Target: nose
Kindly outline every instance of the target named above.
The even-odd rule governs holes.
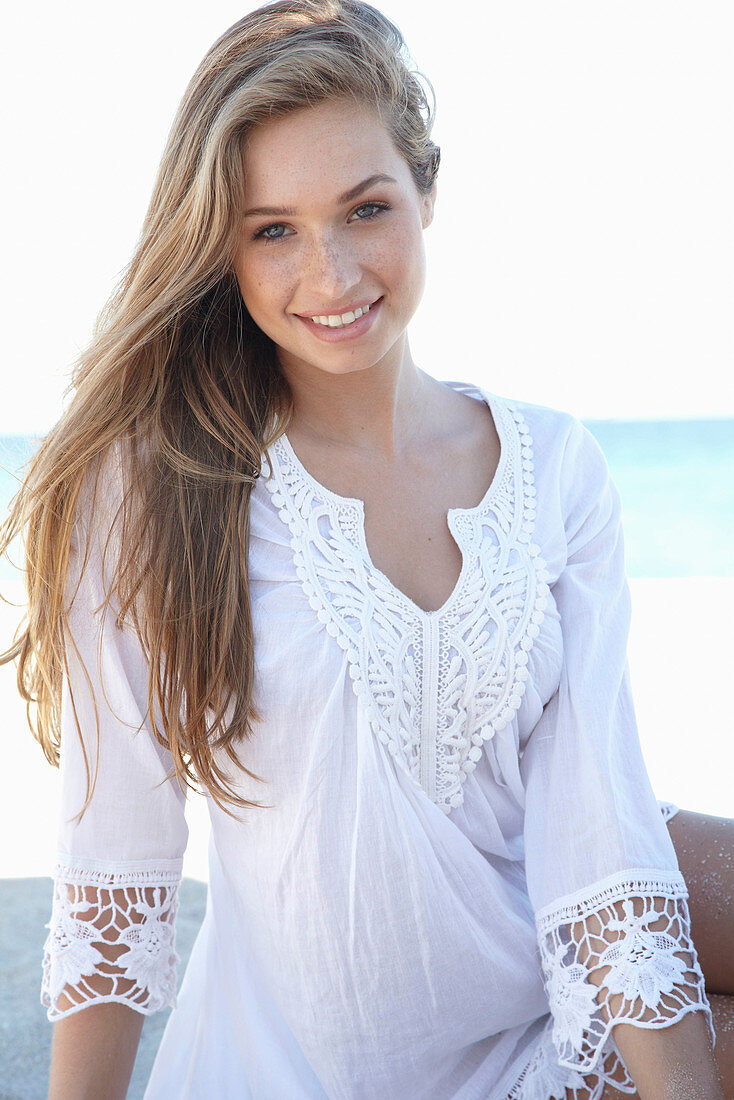
[[[310,240],[305,259],[304,272],[304,281],[308,284],[309,296],[318,298],[325,306],[342,303],[361,282],[362,276],[361,269],[354,251],[344,239],[331,232],[316,235]]]

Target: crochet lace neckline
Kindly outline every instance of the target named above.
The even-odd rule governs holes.
[[[379,577],[392,593],[394,598],[403,604],[414,615],[420,618],[433,618],[442,616],[452,607],[464,584],[469,563],[465,551],[452,526],[452,516],[479,517],[488,510],[504,482],[510,449],[507,438],[504,417],[500,414],[498,398],[479,387],[444,383],[459,391],[476,394],[489,407],[500,444],[500,454],[496,469],[488,487],[478,504],[468,507],[454,507],[447,510],[446,517],[447,523],[460,551],[462,564],[457,580],[446,600],[437,609],[426,610],[405,593],[381,570],[375,565],[366,540],[365,517],[365,502],[360,498],[341,495],[326,487],[310,473],[299,458],[286,433],[282,434],[274,445],[276,449],[280,446],[282,456],[317,497],[343,512],[351,512],[361,551],[370,572]]]
[[[549,576],[539,547],[532,542],[536,511],[531,432],[516,404],[479,391],[495,418],[501,445],[499,465],[483,499],[475,507],[448,509],[446,521],[464,560],[454,591],[436,611],[424,611],[391,582],[371,561],[365,538],[363,501],[329,491],[310,475],[282,435],[273,442],[269,476],[263,479],[281,519],[290,530],[296,575],[320,623],[346,653],[356,694],[362,698],[375,732],[399,764],[446,813],[462,803],[464,778],[475,769],[487,742],[514,720],[527,684],[529,654],[538,635],[550,597]],[[466,392],[478,388],[455,384]]]

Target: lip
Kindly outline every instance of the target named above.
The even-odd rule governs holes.
[[[369,311],[353,322],[345,326],[333,327],[325,326],[311,320],[311,316],[315,316],[319,314],[305,316],[295,315],[318,338],[325,342],[339,342],[354,339],[365,333],[372,326],[383,300],[383,296],[372,303],[366,301],[362,307],[370,305]]]
[[[304,311],[296,315],[305,319],[309,319],[315,316],[342,315],[348,312],[354,312],[359,308],[363,309],[367,306],[372,306],[376,299],[365,299],[338,310],[320,310]]]

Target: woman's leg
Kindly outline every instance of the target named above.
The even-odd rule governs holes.
[[[681,810],[667,824],[676,852],[680,868],[688,887],[692,937],[705,979],[707,993],[734,995],[734,819],[717,817]]]

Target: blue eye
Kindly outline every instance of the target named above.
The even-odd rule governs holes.
[[[377,217],[384,211],[390,209],[389,203],[383,202],[366,202],[357,207],[353,213],[358,216],[357,221],[366,221],[371,220]],[[259,239],[265,241],[265,243],[274,243],[283,240],[289,234],[281,233],[277,235],[272,235],[271,231],[284,230],[289,228],[282,223],[273,223],[258,230],[253,234],[252,239],[255,240]],[[359,212],[364,210],[373,211],[365,216],[361,216]]]
[[[382,202],[371,202],[363,204],[354,211],[355,215],[360,210],[372,208],[377,213],[373,213],[366,218],[361,217],[357,220],[368,220],[377,216],[381,211],[389,209],[389,204]]]
[[[280,223],[276,223],[265,227],[254,234],[252,239],[262,239],[269,241],[282,239],[282,235],[276,236],[269,236],[269,230],[285,229],[286,227]]]

